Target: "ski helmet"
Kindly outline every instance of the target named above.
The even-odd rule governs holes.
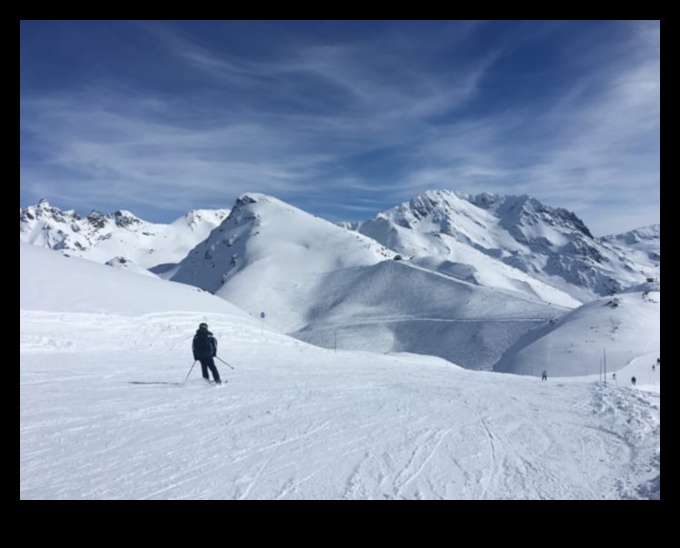
[[[204,322],[199,324],[199,329],[208,329],[208,327],[207,323]]]

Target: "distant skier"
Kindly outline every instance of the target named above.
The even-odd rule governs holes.
[[[631,382],[634,387],[636,384],[636,378],[634,375],[631,379]]]
[[[658,357],[657,360],[656,365],[659,366],[660,366],[660,357]]]
[[[612,380],[615,381],[616,381],[616,373],[614,373],[616,372],[612,373]]]
[[[202,375],[205,380],[209,381],[208,369],[212,372],[213,379],[216,384],[221,384],[220,376],[214,362],[217,350],[217,342],[213,334],[209,331],[207,323],[201,323],[193,338],[192,349],[194,360],[200,361],[202,369]]]
[[[547,370],[543,370],[541,380],[543,381],[547,381]]]

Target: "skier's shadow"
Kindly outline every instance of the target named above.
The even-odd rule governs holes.
[[[130,384],[139,385],[174,385],[176,386],[181,384],[183,384],[178,382],[156,381],[129,381]]]

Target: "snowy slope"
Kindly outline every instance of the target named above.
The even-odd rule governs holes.
[[[279,329],[291,331],[306,325],[308,310],[314,307],[314,300],[326,275],[347,268],[374,264],[393,257],[394,253],[366,237],[348,231],[269,196],[251,193],[238,198],[228,218],[203,242],[194,249],[180,265],[172,280],[203,288],[236,304],[254,315],[266,310],[268,320]]]
[[[595,241],[578,217],[563,209],[549,208],[528,196],[514,197],[483,194],[471,196],[445,191],[431,191],[353,228],[362,233],[320,219],[272,197],[251,193],[239,197],[230,215],[215,227],[225,210],[193,212],[169,225],[149,225],[126,211],[107,216],[94,212],[82,220],[73,212],[62,212],[45,202],[20,211],[20,237],[37,245],[85,256],[119,269],[171,279],[207,290],[237,305],[257,319],[264,313],[264,323],[307,342],[333,349],[360,349],[379,353],[399,351],[439,356],[470,369],[491,369],[522,336],[536,337],[537,330],[581,304],[577,298],[591,301],[598,292],[645,291],[637,287],[660,276],[660,225]],[[162,258],[170,260],[147,269],[144,265]],[[521,366],[501,365],[520,372]],[[152,239],[160,248],[147,247]]]
[[[187,286],[141,276],[20,244],[20,500],[301,500],[589,500],[660,499],[660,371],[634,388],[625,383],[600,385],[596,377],[539,379],[505,374],[464,370],[438,359],[411,355],[380,355],[319,349],[262,327],[221,299]],[[207,320],[221,345],[217,355],[235,368],[218,361],[222,376],[230,382],[219,388],[204,384],[196,367],[191,371],[190,340],[198,321]],[[642,380],[655,354],[641,355],[619,371],[621,380],[635,374]],[[573,362],[584,362],[578,346],[572,352]],[[650,338],[642,324],[638,336]],[[592,334],[607,341],[609,333]],[[638,313],[623,305],[620,312]]]
[[[541,372],[536,367],[547,370],[549,375],[564,376],[575,376],[598,373],[605,368],[611,373],[627,365],[632,360],[641,356],[660,352],[660,291],[656,283],[611,297],[603,298],[588,303],[541,328],[528,334],[510,348],[493,368],[498,371],[535,376]]]
[[[586,302],[600,295],[607,295],[643,281],[656,270],[658,262],[626,252],[625,246],[614,248],[608,240],[594,239],[586,226],[572,213],[560,208],[551,208],[528,196],[507,196],[487,194],[471,195],[442,190],[427,192],[368,221],[344,225],[371,237],[428,268],[448,272],[480,285],[516,290],[567,306],[572,306],[575,301]]]
[[[263,312],[268,324],[311,343],[329,348],[362,349],[375,352],[402,351],[436,355],[473,369],[489,369],[507,347],[528,330],[564,312],[565,306],[554,306],[515,290],[500,291],[468,283],[452,276],[433,272],[396,259],[396,255],[367,237],[332,224],[268,196],[249,194],[238,199],[228,219],[181,263],[173,280],[197,286],[215,293],[256,316]],[[562,300],[573,306],[578,303],[564,295]],[[478,310],[476,303],[494,303]],[[470,343],[476,344],[475,350],[470,352]]]
[[[41,247],[57,250],[63,253],[102,263],[118,258],[125,259],[128,267],[135,266],[141,269],[156,267],[159,274],[181,260],[197,244],[205,239],[208,235],[228,214],[230,210],[194,210],[170,224],[155,224],[144,221],[127,211],[117,211],[109,216],[94,210],[84,219],[72,211],[62,211],[52,206],[45,200],[41,200],[38,205],[20,208],[20,241]]]
[[[619,255],[628,257],[638,264],[646,265],[644,272],[647,277],[660,280],[660,224],[645,226],[619,235],[612,235],[601,238],[610,246],[621,254]]]
[[[20,309],[27,310],[97,314],[140,315],[153,313],[192,312],[204,314],[216,313],[233,315],[253,324],[251,317],[235,306],[200,289],[151,277],[142,276],[74,257],[65,257],[53,251],[20,242]],[[58,293],[68,287],[68,292],[62,296]],[[83,283],[78,282],[82,277]]]
[[[529,330],[563,314],[566,310],[561,307],[550,306],[538,299],[519,298],[516,292],[507,293],[458,280],[420,268],[403,261],[385,261],[373,266],[342,270],[328,275],[323,284],[325,291],[318,293],[314,308],[308,313],[309,323],[294,334],[298,338],[327,348],[358,349],[376,352],[407,352],[435,355],[471,369],[490,369],[512,343]]]

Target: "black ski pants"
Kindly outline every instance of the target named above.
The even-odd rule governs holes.
[[[201,365],[202,371],[202,375],[204,379],[209,380],[208,370],[212,371],[213,380],[216,382],[221,382],[220,376],[215,364],[214,360],[211,356],[207,358],[199,358]]]

